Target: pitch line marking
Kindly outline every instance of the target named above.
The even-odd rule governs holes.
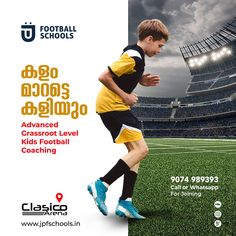
[[[206,151],[197,151],[195,152],[178,152],[164,153],[149,154],[147,155],[153,155],[151,156],[155,155],[157,156],[160,155],[171,155],[184,154],[199,153],[206,153]]]
[[[194,152],[196,151],[188,152],[177,152],[163,153],[149,154],[147,154],[152,156],[154,155],[158,156],[159,155],[176,155],[180,154],[179,155],[183,154],[187,154],[196,153],[194,154],[203,153],[221,153],[230,155],[235,154],[236,154],[236,152],[230,153],[226,152],[222,152],[206,150],[207,151],[201,150],[203,151],[198,151]]]
[[[196,141],[208,141],[212,142],[216,141],[216,142],[220,141],[219,142],[223,141],[228,142],[236,142],[236,139],[207,139],[195,138],[197,139],[189,138],[170,138],[172,139],[168,138],[163,138],[161,139],[168,140],[182,140],[189,141],[187,140]]]
[[[202,146],[198,145],[200,146],[191,146],[193,147],[187,146],[173,146],[172,144],[172,147],[149,147],[150,150],[155,149],[161,149],[159,150],[166,149],[176,149],[174,148],[178,149],[180,148],[189,149],[193,149],[206,150],[204,149],[206,148],[210,148],[214,147],[223,148],[234,147],[236,148],[234,145],[230,145],[218,146],[219,145],[215,146],[211,145],[212,146],[208,145],[210,146],[206,145]],[[209,149],[206,149],[207,150]],[[236,152],[236,149],[235,150]]]

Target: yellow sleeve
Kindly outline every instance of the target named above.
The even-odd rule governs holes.
[[[124,74],[130,74],[135,72],[135,70],[134,68],[136,63],[134,58],[130,57],[127,53],[123,53],[125,54],[122,54],[118,61],[117,61],[113,63],[108,67],[111,72],[112,73],[118,77],[119,77]]]

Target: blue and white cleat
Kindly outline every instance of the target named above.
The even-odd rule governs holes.
[[[87,189],[94,199],[95,203],[103,215],[108,215],[108,211],[106,205],[105,206],[106,193],[108,189],[102,182],[99,178],[98,180],[88,185]]]
[[[137,209],[133,206],[132,201],[127,200],[123,200],[119,199],[118,204],[116,208],[115,214],[121,217],[137,219],[145,219],[145,217],[139,214]]]

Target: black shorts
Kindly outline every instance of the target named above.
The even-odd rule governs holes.
[[[126,110],[128,111],[115,111],[103,113],[99,114],[103,122],[106,127],[110,132],[115,143],[123,143],[137,141],[142,139],[143,137],[141,129],[140,123],[136,117],[132,114],[130,110]]]

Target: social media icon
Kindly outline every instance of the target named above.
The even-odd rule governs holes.
[[[217,208],[219,208],[223,205],[222,204],[220,201],[215,201],[214,205],[216,209]]]
[[[215,227],[219,228],[217,227],[221,227],[222,223],[220,220],[215,220],[215,221],[214,223]]]
[[[215,218],[220,218],[222,216],[222,212],[220,211],[215,211],[214,214]]]

